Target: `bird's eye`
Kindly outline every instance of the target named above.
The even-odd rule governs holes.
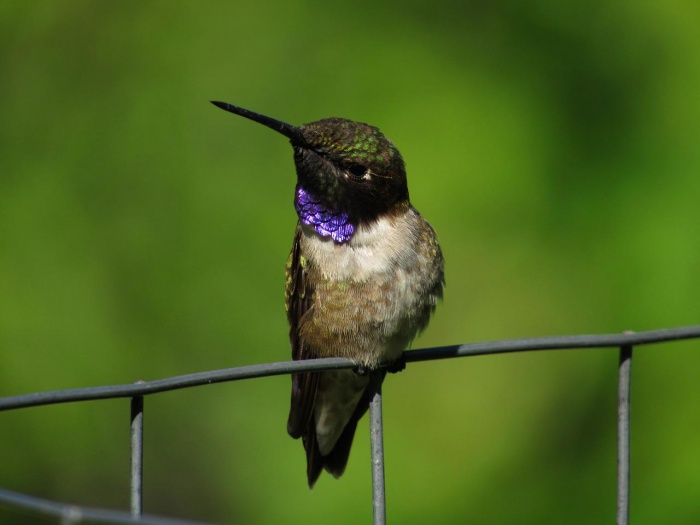
[[[354,177],[358,178],[362,178],[368,173],[368,168],[360,164],[351,164],[348,168],[348,172]]]

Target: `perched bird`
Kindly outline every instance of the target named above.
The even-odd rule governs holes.
[[[212,101],[220,108],[262,124],[288,137],[293,148],[297,174],[294,204],[298,217],[292,250],[286,265],[286,304],[293,360],[329,357],[347,357],[356,362],[359,369],[293,374],[291,402],[287,431],[294,438],[301,438],[306,452],[308,485],[312,488],[324,468],[336,478],[344,472],[358,421],[366,411],[386,372],[386,366],[401,361],[403,351],[420,330],[425,328],[442,294],[444,282],[443,258],[434,230],[410,203],[404,162],[397,148],[375,126],[340,118],[328,118],[297,127],[227,103]]]

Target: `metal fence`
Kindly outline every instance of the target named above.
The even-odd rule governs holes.
[[[132,384],[51,391],[0,398],[0,411],[26,408],[44,405],[115,398],[131,398],[131,477],[130,512],[81,507],[47,500],[6,490],[0,488],[0,504],[38,514],[56,517],[62,525],[71,525],[79,523],[178,525],[195,525],[197,522],[142,515],[143,434],[144,397],[162,392],[230,381],[303,372],[355,368],[354,362],[344,358],[322,359],[273,363],[203,372]],[[460,357],[542,350],[560,350],[610,347],[619,349],[618,394],[618,416],[617,525],[627,525],[629,512],[630,438],[630,384],[633,347],[689,339],[700,339],[700,326],[694,326],[637,333],[631,332],[615,335],[589,335],[524,339],[457,345],[416,350],[404,352],[406,363]],[[371,402],[369,413],[371,441],[374,524],[386,523],[386,504],[385,499],[382,412],[382,395],[380,390]]]

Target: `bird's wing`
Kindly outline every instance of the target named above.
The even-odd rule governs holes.
[[[308,280],[308,261],[303,258],[301,252],[301,230],[298,225],[295,235],[293,247],[287,262],[286,274],[286,298],[287,314],[290,327],[290,338],[293,360],[300,360],[318,357],[312,349],[305,345],[299,334],[299,329],[303,317],[311,310],[313,289]],[[291,406],[287,426],[288,433],[295,439],[301,437],[305,432],[312,417],[318,382],[318,373],[301,373],[292,375]]]

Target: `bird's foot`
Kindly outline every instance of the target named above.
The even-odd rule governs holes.
[[[406,367],[406,361],[405,354],[401,353],[399,357],[392,363],[387,367],[388,373],[397,373],[403,371]]]
[[[369,368],[366,365],[362,364],[357,364],[356,368],[354,369],[355,373],[359,376],[363,376],[367,374],[369,372]]]

